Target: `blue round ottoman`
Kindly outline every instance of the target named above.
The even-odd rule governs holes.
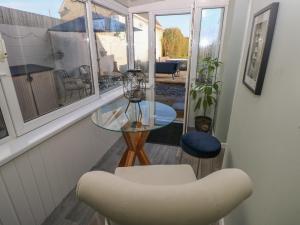
[[[188,153],[190,155],[200,158],[213,158],[217,156],[220,153],[221,149],[221,145],[220,141],[216,138],[209,134],[204,132],[192,131],[193,132],[189,132],[182,136],[181,141],[181,146],[184,152]]]

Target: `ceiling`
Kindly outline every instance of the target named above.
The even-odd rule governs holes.
[[[146,4],[154,2],[162,1],[164,0],[114,0],[117,2],[127,7],[130,7],[140,5]]]

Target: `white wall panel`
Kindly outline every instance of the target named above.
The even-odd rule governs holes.
[[[24,154],[16,159],[15,161],[15,165],[25,192],[28,199],[28,202],[30,206],[33,216],[34,217],[37,224],[41,224],[43,221],[46,215],[41,199],[37,185],[35,181],[34,176],[32,169],[32,168],[28,159],[28,154]]]
[[[50,185],[49,180],[46,173],[44,164],[43,163],[40,150],[37,148],[35,148],[29,152],[28,153],[29,160],[32,167],[34,178],[35,176],[35,181],[37,185],[45,211],[47,217],[52,211],[55,207],[53,196],[53,195],[50,189]]]
[[[43,148],[40,149],[42,158],[42,163],[43,161],[46,170],[47,178],[49,179],[49,183],[51,191],[53,194],[53,199],[55,204],[55,208],[59,203],[62,198],[63,198],[62,191],[62,185],[60,180],[58,176],[57,165],[55,154],[55,152],[54,151],[50,152],[47,147],[47,146],[48,145],[43,143]]]
[[[9,196],[6,189],[5,185],[0,175],[0,217],[1,225],[20,225],[13,206]]]
[[[111,146],[120,136],[120,134],[107,131],[99,128],[92,124],[90,116],[65,130],[10,162],[0,168],[0,225],[40,225],[75,186],[80,176],[92,168]]]
[[[32,225],[36,224],[35,220],[28,202],[29,201],[28,197],[24,191],[23,186],[18,173],[14,164],[14,162],[10,162],[1,168],[1,174],[4,182],[7,188],[8,193],[11,199],[17,214],[20,220],[21,225]]]

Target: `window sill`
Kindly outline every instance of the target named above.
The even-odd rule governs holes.
[[[4,165],[13,159],[29,150],[48,139],[74,124],[79,121],[88,116],[99,107],[104,105],[122,96],[123,92],[123,88],[117,88],[101,95],[99,99],[89,104],[63,116],[49,123],[26,134],[22,136],[12,139],[5,143],[0,146],[0,166]]]

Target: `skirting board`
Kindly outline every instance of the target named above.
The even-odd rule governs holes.
[[[222,149],[225,149],[225,151],[228,145],[229,144],[224,142],[222,143],[221,144]]]

